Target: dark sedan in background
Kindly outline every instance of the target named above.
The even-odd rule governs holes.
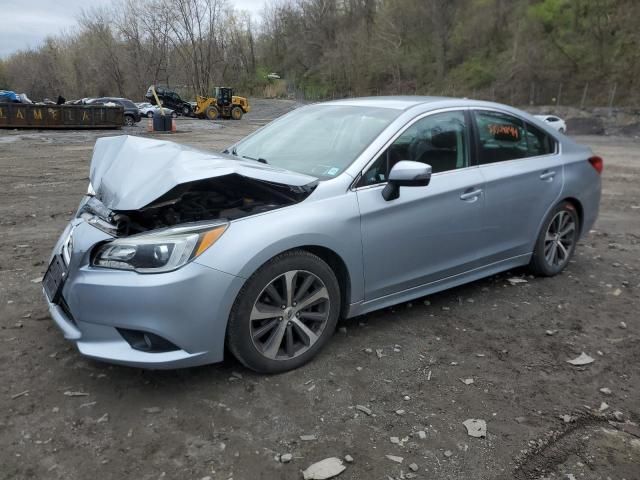
[[[123,106],[124,112],[124,126],[132,126],[141,121],[141,114],[137,106],[131,100],[117,97],[100,97],[87,100],[85,104],[105,104],[112,103]]]

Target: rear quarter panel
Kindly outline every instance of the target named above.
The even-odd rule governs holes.
[[[588,160],[593,154],[589,148],[578,144],[572,144],[567,147],[566,152],[563,156],[565,164],[565,180],[563,192],[563,198],[573,198],[578,201],[582,209],[581,236],[585,235],[593,226],[598,216],[601,193],[601,175],[593,167]]]

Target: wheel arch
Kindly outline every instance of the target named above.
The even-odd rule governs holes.
[[[578,216],[579,228],[580,233],[583,234],[582,229],[584,222],[584,212],[583,207],[580,201],[574,197],[567,197],[563,199],[557,204],[565,202],[570,203],[575,209]]]
[[[335,274],[339,284],[341,299],[341,318],[347,314],[350,302],[351,290],[351,280],[349,271],[345,262],[336,252],[326,247],[314,245],[306,245],[298,248],[298,249],[307,251],[319,257],[328,264]]]
[[[300,250],[308,252],[317,256],[327,263],[334,273],[338,281],[341,298],[341,316],[344,317],[348,313],[353,288],[352,283],[352,274],[343,258],[334,250],[326,246],[314,244],[301,244],[273,252],[268,257],[263,257],[263,261],[248,272],[244,272],[243,278],[248,279],[274,258],[285,253]]]
[[[535,247],[537,236],[545,224],[545,222],[550,213],[559,205],[565,202],[570,203],[575,209],[578,216],[578,230],[581,237],[584,232],[581,231],[584,224],[583,217],[584,213],[582,204],[577,198],[570,196],[559,198],[554,204],[553,202],[540,220],[536,232],[537,232],[530,245],[530,251],[532,251]]]

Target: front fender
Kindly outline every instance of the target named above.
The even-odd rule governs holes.
[[[305,202],[281,209],[233,221],[220,239],[196,260],[199,263],[236,276],[247,278],[273,257],[285,251],[306,246],[324,247],[336,253],[343,261],[348,271],[350,282],[350,298],[346,300],[350,303],[361,301],[364,296],[364,279],[362,259],[362,247],[359,210],[355,193],[348,191],[341,195],[314,201]]]

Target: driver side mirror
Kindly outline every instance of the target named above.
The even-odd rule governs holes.
[[[382,192],[383,198],[387,201],[393,200],[399,198],[399,191],[401,186],[410,187],[423,186],[427,186],[430,182],[432,172],[432,168],[430,165],[414,161],[404,160],[395,164],[392,168],[389,174],[388,182]]]

